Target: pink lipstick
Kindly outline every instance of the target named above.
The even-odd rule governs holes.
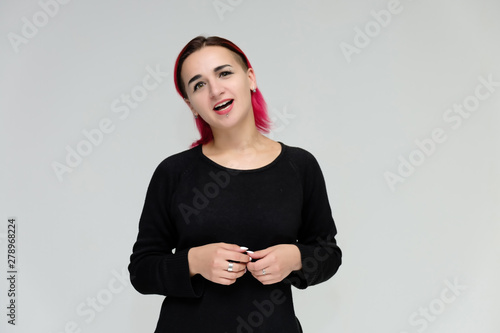
[[[220,115],[224,115],[228,113],[232,110],[234,104],[234,100],[232,99],[227,99],[225,100],[224,100],[215,105],[215,106],[213,109],[216,113]]]

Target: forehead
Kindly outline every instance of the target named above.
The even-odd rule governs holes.
[[[212,72],[215,67],[228,64],[234,67],[237,65],[242,65],[238,58],[239,56],[227,48],[219,46],[206,46],[197,51],[196,51],[186,58],[182,66],[181,76],[185,78],[199,74],[203,74],[206,72]]]

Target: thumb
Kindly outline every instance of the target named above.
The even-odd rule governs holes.
[[[268,248],[263,250],[253,252],[251,251],[247,251],[247,253],[253,260],[258,259],[260,259],[266,256],[269,252]]]

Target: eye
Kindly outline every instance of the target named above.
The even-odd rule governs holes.
[[[230,71],[224,71],[220,73],[219,76],[221,77],[225,77],[229,75],[234,74]]]
[[[194,86],[193,91],[195,91],[204,86],[205,84],[206,83],[199,81],[201,82],[197,82]]]

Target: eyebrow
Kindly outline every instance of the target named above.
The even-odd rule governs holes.
[[[215,73],[221,70],[226,67],[230,66],[232,65],[226,64],[224,65],[219,66],[215,68],[214,69],[214,73]]]
[[[198,74],[194,76],[188,81],[188,86],[193,82],[201,78],[202,76],[199,74]],[[214,73],[215,73],[223,69],[228,66],[231,67],[231,65],[227,64],[219,66],[218,66],[214,68]]]

